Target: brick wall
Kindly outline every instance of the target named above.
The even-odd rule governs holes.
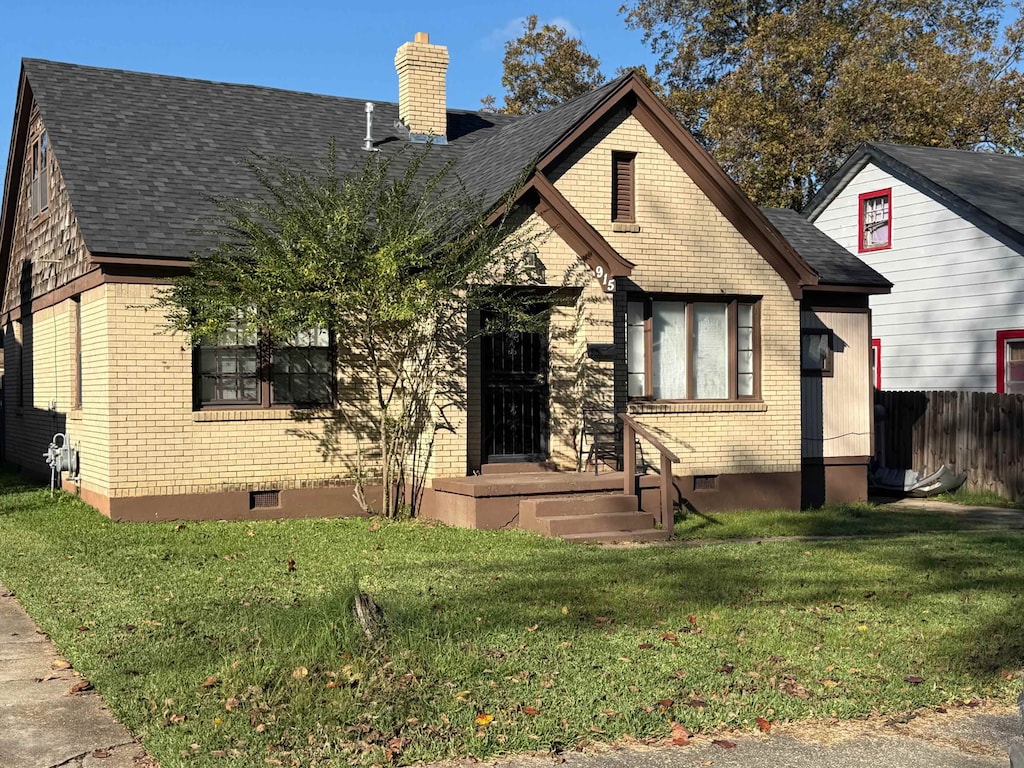
[[[601,128],[568,157],[551,176],[557,188],[625,258],[636,264],[631,279],[638,289],[648,292],[761,295],[762,404],[696,403],[630,406],[641,422],[650,427],[682,460],[675,474],[701,474],[799,471],[800,463],[799,308],[783,280],[633,117],[623,111]],[[613,151],[635,152],[636,221],[639,232],[616,232],[611,221],[611,156]],[[656,454],[646,445],[645,457],[656,461]]]

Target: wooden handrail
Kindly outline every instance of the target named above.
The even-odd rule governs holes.
[[[633,431],[648,441],[662,455],[667,457],[671,462],[676,463],[680,461],[679,457],[670,450],[632,417],[627,414],[621,413],[617,415],[624,423],[632,427]]]
[[[679,462],[679,458],[645,428],[627,414],[617,414],[624,424],[623,439],[624,494],[629,495],[636,495],[636,436],[639,435],[649,442],[660,454],[660,520],[663,530],[668,530],[670,537],[674,531],[673,481],[672,464]]]

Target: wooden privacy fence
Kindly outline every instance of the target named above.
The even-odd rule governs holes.
[[[923,475],[936,470],[944,463],[956,472],[967,472],[967,489],[973,491],[991,491],[1011,499],[1024,498],[1024,395],[945,391],[914,392],[910,391],[876,391],[875,396],[876,459],[887,467],[916,470]]]

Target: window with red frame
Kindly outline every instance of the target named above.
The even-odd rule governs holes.
[[[997,393],[1024,394],[1024,329],[997,331]]]
[[[863,252],[886,249],[891,247],[892,227],[891,189],[887,189],[860,194],[858,203],[859,215],[859,252]]]
[[[870,354],[871,362],[872,380],[876,390],[881,390],[882,374],[882,359],[881,340],[876,338],[871,340],[871,350]]]

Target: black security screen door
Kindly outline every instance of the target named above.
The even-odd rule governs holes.
[[[509,331],[482,337],[483,428],[483,452],[486,462],[538,461],[548,459],[548,356],[547,333]]]

